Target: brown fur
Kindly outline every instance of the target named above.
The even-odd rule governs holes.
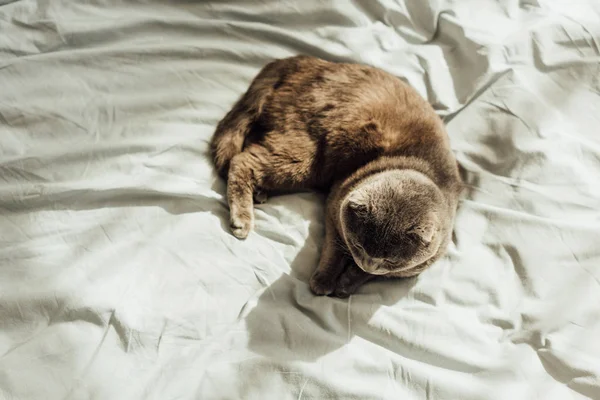
[[[461,186],[458,170],[443,124],[431,107],[417,92],[397,78],[381,70],[362,65],[333,63],[307,56],[297,56],[272,62],[261,70],[247,91],[218,125],[211,144],[212,155],[219,174],[228,181],[227,191],[231,214],[230,221],[233,234],[240,239],[246,238],[253,225],[253,200],[263,202],[267,193],[312,189],[328,191],[326,236],[319,265],[311,280],[311,289],[317,294],[348,295],[373,276],[412,276],[420,272],[444,254],[450,237]]]

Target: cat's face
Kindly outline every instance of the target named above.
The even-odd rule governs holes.
[[[386,171],[369,178],[352,190],[342,203],[340,214],[344,240],[358,266],[366,272],[376,275],[394,274],[398,276],[412,276],[422,271],[421,264],[436,254],[442,240],[441,218],[444,214],[443,199],[434,184],[422,174],[414,171]]]

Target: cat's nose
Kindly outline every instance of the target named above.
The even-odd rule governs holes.
[[[381,259],[374,258],[370,257],[364,257],[362,261],[361,266],[364,271],[368,273],[374,273],[379,269],[383,262]]]

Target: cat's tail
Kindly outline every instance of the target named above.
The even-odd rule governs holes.
[[[245,94],[237,101],[233,107],[218,124],[211,142],[211,154],[218,173],[222,178],[227,179],[231,159],[243,150],[244,142],[250,131],[254,122],[259,118],[265,104],[274,91],[274,87],[279,80],[277,63],[281,60],[276,60],[263,68],[253,81]]]

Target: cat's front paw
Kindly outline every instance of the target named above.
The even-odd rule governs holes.
[[[335,282],[328,275],[320,273],[321,272],[317,271],[311,276],[309,284],[311,290],[315,295],[322,296],[326,296],[334,292],[335,288]]]
[[[339,298],[346,298],[356,293],[362,285],[375,277],[365,272],[355,265],[351,265],[339,276],[333,295]]]
[[[346,298],[356,293],[361,284],[354,283],[351,278],[347,274],[343,274],[340,278],[338,283],[333,293],[334,296],[340,298]]]

